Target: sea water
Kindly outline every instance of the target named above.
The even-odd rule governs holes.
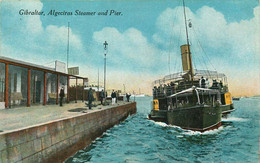
[[[176,126],[170,126],[164,123],[148,120],[147,117],[151,109],[151,97],[134,98],[137,103],[137,114],[130,116],[123,122],[106,131],[101,137],[96,139],[92,144],[84,149],[77,152],[74,156],[69,158],[65,163],[71,163],[92,162],[96,163],[111,162],[125,162],[129,163],[142,162],[212,162],[259,162],[259,121],[260,99],[259,97],[241,98],[240,101],[233,101],[236,110],[226,118],[222,118],[222,126],[218,129],[207,131],[203,133],[186,130],[184,130]]]

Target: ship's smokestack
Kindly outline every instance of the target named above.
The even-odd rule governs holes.
[[[186,72],[190,70],[191,69],[192,69],[191,73],[192,72],[193,74],[192,64],[191,57],[188,51],[189,51],[190,48],[188,48],[188,45],[184,44],[186,45],[182,45],[181,48],[182,63],[183,71],[187,71]],[[191,68],[190,67],[191,65]]]

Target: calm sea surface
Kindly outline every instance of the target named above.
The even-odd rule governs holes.
[[[129,117],[122,123],[110,129],[88,147],[83,150],[78,151],[75,155],[67,160],[66,163],[96,162],[100,163],[107,162],[177,162],[259,162],[259,122],[260,98],[253,97],[251,98],[243,98],[238,101],[234,101],[234,105],[236,109],[229,117],[222,120],[222,126],[218,129],[202,133],[184,130],[173,126],[169,126],[164,123],[153,122],[153,121],[146,119],[151,109],[152,97],[143,97],[141,98],[136,98],[137,106],[137,114]]]

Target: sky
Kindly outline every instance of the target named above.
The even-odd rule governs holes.
[[[182,71],[181,61],[180,46],[186,43],[183,9],[181,0],[155,0],[97,1],[41,1],[33,0],[19,1],[1,0],[0,5],[0,19],[1,23],[0,34],[0,55],[41,65],[45,65],[56,60],[67,63],[68,22],[70,23],[69,32],[69,67],[79,66],[80,76],[88,77],[90,84],[96,84],[99,76],[101,85],[103,81],[104,61],[104,53],[107,53],[107,88],[122,89],[124,84],[127,92],[139,92],[139,87],[141,93],[152,94],[152,82],[169,74]],[[191,46],[193,64],[196,69],[216,70],[227,75],[230,91],[233,96],[250,96],[260,94],[260,38],[260,9],[258,0],[186,0],[186,6],[187,21],[192,23],[192,27],[188,29]],[[83,12],[96,12],[92,15],[75,15],[77,10]],[[25,15],[25,11],[36,12],[43,12],[43,15]],[[103,44],[107,40],[109,48],[105,52]],[[64,15],[49,14],[55,11]]]

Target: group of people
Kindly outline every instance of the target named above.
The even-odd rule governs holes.
[[[92,103],[94,100],[94,98],[92,88],[90,88],[88,92],[88,102],[89,100],[88,105],[89,105],[89,109],[91,109],[92,105]],[[99,98],[102,106],[103,104],[104,106],[104,100],[107,95],[107,92],[105,96],[105,94],[103,88],[102,90],[99,94]]]
[[[117,103],[119,96],[119,92],[117,91],[112,90],[111,96],[112,100],[112,105],[116,103]],[[131,95],[130,94],[126,94],[127,101],[129,102],[129,99]]]
[[[202,88],[210,88],[210,86],[209,80],[206,78],[206,79],[202,76],[199,82],[199,86]],[[213,80],[212,87],[211,88],[214,89],[222,89],[223,88],[223,84],[222,81],[218,82],[216,81],[218,80]]]
[[[223,89],[223,85],[222,81],[218,82],[217,80],[213,80],[213,83],[211,88],[214,89],[218,89],[222,90]]]
[[[158,86],[159,87],[154,86],[153,91],[153,97],[156,98],[163,97],[167,95],[168,96],[176,92],[176,87],[175,89],[176,85],[172,82],[167,84],[166,84]]]
[[[92,107],[92,103],[95,99],[94,98],[93,92],[91,87],[88,92],[88,105],[90,110]],[[112,105],[115,105],[113,104],[117,103],[117,101],[119,96],[119,92],[113,90],[111,94],[112,101]],[[104,90],[102,90],[99,94],[99,98],[102,106],[103,104],[104,106],[104,100],[106,96],[107,98],[107,92],[105,95]],[[60,95],[59,93],[60,99],[60,106],[62,106],[63,99],[65,95],[64,92],[64,87],[62,87],[60,91]],[[127,102],[129,102],[129,101],[131,94],[126,94]]]
[[[157,87],[158,86],[154,86],[153,91],[153,96],[154,98],[158,98],[172,95],[173,94],[181,91],[185,89],[190,88],[189,85],[190,84],[191,86],[191,81],[190,83],[188,82],[186,83],[182,81],[180,82],[175,82],[177,83],[171,82],[167,84],[162,84]],[[213,80],[212,86],[210,88],[210,83],[207,77],[206,79],[202,76],[199,81],[199,83],[196,83],[196,86],[203,88],[212,89],[218,89],[222,90],[224,86],[223,85],[222,81]]]
[[[206,79],[202,78],[204,77],[202,76],[199,82],[199,86],[202,88],[209,88],[209,82],[207,78]]]
[[[119,92],[117,91],[112,90],[111,96],[112,100],[112,105],[116,104],[118,100],[119,94]],[[92,106],[92,102],[94,101],[93,91],[92,93],[92,88],[90,88],[88,94],[88,101],[89,99],[88,106],[89,104],[89,108],[90,110]],[[105,105],[104,100],[107,96],[107,92],[106,95],[103,89],[99,94],[99,100],[100,98],[101,105]],[[129,102],[129,97],[130,99],[131,94],[126,94],[127,101]]]

